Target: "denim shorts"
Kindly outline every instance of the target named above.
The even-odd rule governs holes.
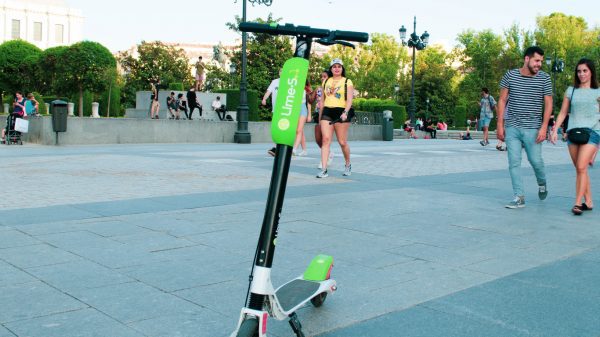
[[[600,144],[600,135],[597,131],[593,130],[590,129],[590,136],[588,141],[586,144],[594,144],[592,145],[599,146]],[[566,143],[575,145],[577,144],[570,143],[572,142],[568,140],[568,136],[567,138],[568,142]],[[581,144],[581,145],[585,145],[585,144]]]
[[[489,127],[491,120],[491,118],[489,117],[483,116],[485,117],[480,118],[480,126],[481,128],[485,127]]]

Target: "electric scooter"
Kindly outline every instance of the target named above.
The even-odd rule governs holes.
[[[326,45],[338,44],[354,47],[349,41],[368,42],[368,33],[341,31],[333,31],[302,26],[252,23],[246,22],[239,25],[239,29],[244,32],[263,33],[274,35],[287,35],[296,37],[296,45],[294,57],[286,61],[281,73],[280,82],[271,127],[272,138],[276,146],[276,151],[266,208],[250,277],[250,283],[244,308],[242,308],[238,323],[231,337],[266,337],[268,316],[280,320],[289,319],[289,323],[297,337],[304,337],[296,311],[310,301],[316,307],[320,307],[328,295],[337,289],[336,281],[330,278],[330,273],[333,266],[333,257],[326,255],[318,255],[311,262],[303,274],[275,289],[272,284],[270,276],[278,232],[279,220],[282,209],[291,159],[306,78],[308,73],[310,49],[313,41]]]

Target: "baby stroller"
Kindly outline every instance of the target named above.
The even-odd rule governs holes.
[[[21,118],[14,114],[10,114],[7,118],[5,138],[3,142],[7,145],[16,144],[22,145],[23,143],[21,139],[21,132],[14,130],[16,118]]]

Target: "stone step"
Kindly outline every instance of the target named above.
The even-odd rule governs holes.
[[[436,136],[439,139],[459,139],[462,131],[463,135],[466,132],[462,130],[451,130],[439,131],[438,129]],[[408,139],[411,134],[401,129],[394,129],[394,139]],[[483,139],[483,131],[470,131],[472,139]],[[417,138],[422,139],[431,137],[428,132],[422,131],[415,131]],[[489,131],[489,139],[496,139],[496,131]]]

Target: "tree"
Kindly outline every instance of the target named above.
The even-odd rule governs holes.
[[[41,54],[41,50],[32,44],[22,40],[11,40],[0,45],[0,91],[9,92],[21,91],[25,93],[27,92],[38,91],[38,84],[40,76],[40,71],[38,65],[38,61]]]
[[[63,92],[64,83],[62,83],[63,77],[59,71],[60,65],[66,52],[70,49],[66,46],[58,46],[49,48],[43,51],[39,60],[39,66],[40,66],[42,75],[40,83],[40,90],[46,94],[50,92],[55,93]]]
[[[427,106],[426,100],[429,99],[429,107],[425,114],[426,118],[432,117],[435,119],[447,119],[449,112],[453,110],[456,103],[456,96],[454,93],[453,87],[457,73],[452,67],[452,57],[440,45],[433,45],[419,52],[419,56],[415,71],[415,92],[417,111],[426,110]]]
[[[110,81],[107,81],[107,73],[112,69],[116,67],[116,61],[108,49],[97,42],[85,41],[72,44],[64,54],[62,60],[59,64],[58,71],[62,78],[61,84],[62,89],[69,93],[79,93],[79,116],[83,118],[83,95],[84,91],[88,90],[93,93],[99,93],[106,90]]]
[[[135,53],[126,52],[121,52],[117,57],[119,63],[121,68],[125,74],[125,82],[123,102],[128,106],[134,106],[136,91],[145,89],[149,90],[149,82],[154,79],[160,79],[163,85],[174,82],[183,83],[185,87],[191,86],[192,82],[191,68],[187,57],[183,49],[166,45],[160,41],[148,42],[142,41],[137,47]]]
[[[358,68],[355,74],[354,84],[357,89],[362,92],[362,97],[369,98],[394,98],[394,85],[398,83],[399,79],[400,70],[409,60],[407,52],[405,48],[401,48],[391,35],[373,33],[371,37],[371,44],[361,44],[361,48],[358,54]]]
[[[247,77],[248,89],[256,90],[261,93],[265,92],[272,80],[279,77],[279,72],[282,68],[286,60],[293,56],[292,44],[290,38],[285,36],[275,36],[267,34],[257,33],[252,33],[247,35]],[[233,51],[231,55],[231,62],[236,64],[237,72],[241,73],[241,45],[240,48]],[[238,16],[235,17],[236,23],[228,23],[227,26],[234,31],[239,32],[238,27],[241,20]],[[274,19],[270,13],[266,20],[258,19],[256,21],[262,23],[272,23],[280,21],[280,19]],[[261,119],[270,119],[271,112],[265,109],[260,111]]]

